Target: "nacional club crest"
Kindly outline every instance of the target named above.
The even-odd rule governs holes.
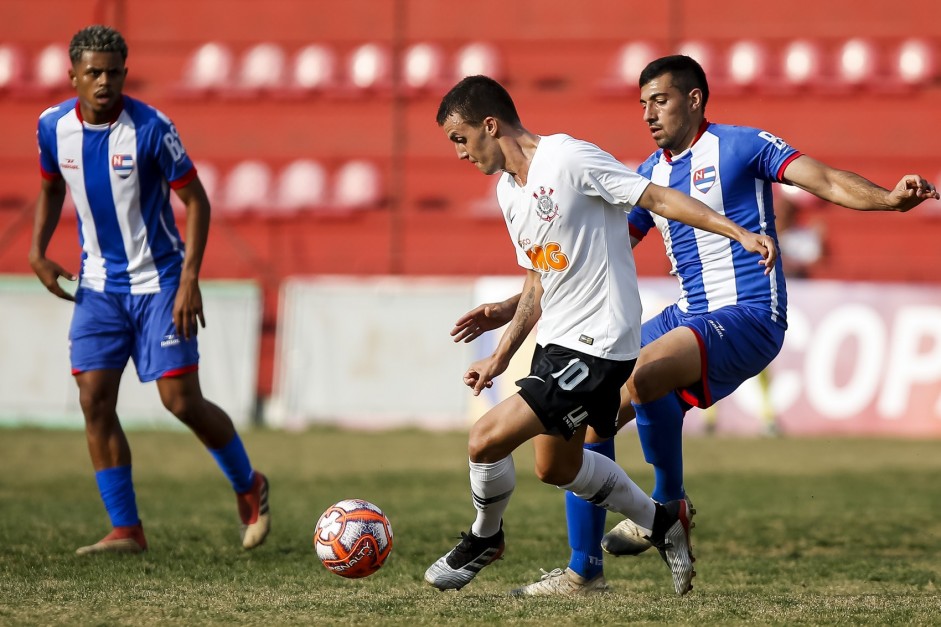
[[[692,178],[694,187],[701,193],[705,194],[712,188],[716,180],[717,176],[716,168],[713,166],[708,166],[708,167],[700,169],[694,172]]]
[[[551,187],[547,190],[545,187],[539,186],[538,193],[534,191],[533,196],[536,200],[536,211],[542,221],[550,222],[559,215],[558,206],[552,198],[554,191]]]
[[[134,164],[133,155],[127,154],[114,154],[112,157],[112,168],[117,175],[122,178],[128,178],[133,170]]]

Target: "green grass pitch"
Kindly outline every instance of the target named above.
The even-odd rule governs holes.
[[[698,575],[688,597],[675,597],[668,569],[655,553],[605,560],[611,593],[586,598],[514,600],[505,593],[568,561],[562,492],[534,480],[530,446],[516,452],[518,485],[505,520],[507,553],[462,591],[441,593],[423,583],[423,570],[455,543],[475,517],[467,483],[466,434],[405,431],[370,433],[318,429],[303,433],[252,431],[243,435],[254,464],[270,476],[273,531],[266,544],[251,553],[240,550],[234,500],[225,480],[195,438],[185,433],[131,431],[137,497],[151,549],[145,555],[76,557],[73,549],[104,536],[107,527],[81,431],[0,430],[0,625],[283,625],[394,625],[845,624],[938,624],[941,619],[941,522],[941,441],[688,438],[686,445],[687,487],[699,511],[693,536]],[[392,522],[396,543],[389,561],[375,576],[347,581],[324,570],[310,544],[318,514],[334,501],[352,497],[370,500],[382,507]],[[618,436],[619,461],[644,489],[652,488],[652,476],[639,451],[634,431]]]

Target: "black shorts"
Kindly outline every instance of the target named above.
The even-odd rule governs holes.
[[[620,389],[631,374],[636,360],[622,361],[608,360],[551,344],[545,347],[537,345],[532,362],[530,375],[515,382],[520,388],[519,394],[533,410],[545,426],[547,434],[560,435],[569,440],[577,429],[584,424],[592,426],[599,435],[606,438],[615,436],[617,429],[617,414],[620,404]]]

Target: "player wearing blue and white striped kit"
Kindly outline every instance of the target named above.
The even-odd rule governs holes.
[[[199,436],[220,465],[236,492],[245,549],[261,545],[270,529],[266,478],[254,470],[229,416],[202,396],[198,376],[197,329],[204,321],[198,275],[208,234],[210,208],[206,193],[171,121],[153,108],[123,94],[127,46],[120,34],[102,25],[79,30],[70,43],[70,78],[78,96],[42,112],[37,128],[42,180],[29,263],[50,293],[76,303],[69,335],[72,370],[79,388],[89,448],[99,489],[114,529],[101,541],[79,549],[77,553],[120,552],[139,553],[147,548],[132,483],[130,450],[115,410],[120,380],[129,358],[134,360],[140,381],[156,381],[164,406]],[[67,184],[76,208],[83,254],[79,278],[45,256],[62,209]],[[187,206],[187,248],[176,228],[169,196],[171,188]],[[58,284],[59,277],[80,281],[74,298]]]
[[[635,370],[623,389],[619,425],[637,417],[639,433],[645,456],[655,467],[656,485],[652,496],[660,502],[684,498],[681,437],[683,417],[689,406],[707,407],[764,368],[779,351],[786,326],[786,293],[780,260],[769,273],[743,256],[737,245],[634,208],[629,216],[633,246],[655,226],[660,230],[682,291],[679,301],[642,326],[642,347]],[[644,121],[659,149],[637,170],[655,183],[685,192],[749,230],[775,236],[770,183],[791,183],[829,202],[859,210],[908,211],[928,198],[939,199],[936,187],[916,174],[906,175],[889,191],[851,172],[837,170],[797,152],[775,136],[756,129],[708,124],[703,113],[710,94],[704,71],[692,58],[678,55],[654,60],[643,70],[639,82]],[[537,582],[517,590],[527,595],[584,594],[604,589],[603,564],[599,541],[604,531],[605,511],[567,493],[566,505],[572,554],[568,569],[554,569]],[[509,321],[519,301],[516,295],[504,302],[483,304],[461,316],[451,333],[456,341],[469,341]],[[605,549],[615,554],[635,554],[649,548],[649,542],[630,520],[625,520],[603,539]],[[614,444],[589,431],[584,447],[613,458]]]

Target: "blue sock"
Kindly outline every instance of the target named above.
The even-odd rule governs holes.
[[[567,491],[565,497],[569,544],[571,549],[569,568],[579,575],[587,579],[591,579],[603,571],[603,555],[601,547],[601,539],[604,533],[606,510],[583,499]],[[615,456],[615,447],[613,438],[601,443],[585,443],[584,448],[601,454],[613,460]]]
[[[636,413],[636,422],[639,438],[646,461],[654,466],[655,485],[651,498],[661,503],[684,498],[682,446],[682,426],[685,412],[676,394],[671,392],[665,396],[652,402],[633,405]]]
[[[99,490],[113,527],[133,526],[140,523],[132,479],[131,466],[114,467],[96,471],[95,475]]]
[[[208,449],[231,484],[236,493],[243,494],[250,491],[254,479],[252,467],[242,442],[237,432],[230,442],[220,449]]]

